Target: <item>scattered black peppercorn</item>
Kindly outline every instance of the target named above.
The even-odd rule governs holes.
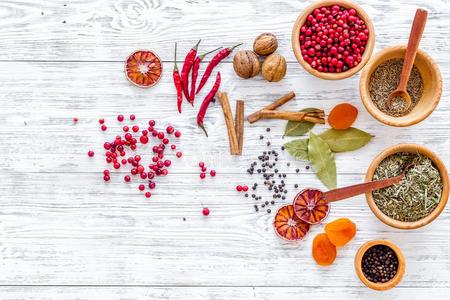
[[[368,249],[364,254],[362,258],[361,265],[364,275],[369,281],[377,283],[383,283],[387,282],[393,278],[397,274],[398,266],[398,258],[394,251],[389,247],[385,245],[375,245]]]
[[[248,197],[250,195],[247,193],[246,192],[245,197]]]
[[[296,184],[295,183],[294,188],[298,188],[298,184]]]
[[[266,131],[269,132],[270,132],[270,128],[266,128]]]
[[[307,166],[305,167],[307,171],[308,170],[310,169],[310,166]]]
[[[269,142],[267,142],[267,146],[270,146],[272,144]]]
[[[284,151],[285,149],[285,147],[283,146],[281,146],[281,150]]]
[[[264,137],[263,135],[260,135],[259,139],[260,138],[261,141]]]

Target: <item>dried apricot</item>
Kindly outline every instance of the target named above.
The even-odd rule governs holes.
[[[335,106],[331,111],[328,117],[328,122],[331,127],[338,130],[344,130],[350,128],[357,118],[358,112],[357,108],[352,105],[348,103],[342,103]]]
[[[162,64],[160,59],[154,52],[146,50],[140,50],[132,53],[127,59],[125,63],[125,70],[126,76],[129,81],[135,85],[139,87],[150,87],[154,85],[158,82],[161,77],[162,71]]]
[[[320,190],[314,189],[305,189],[296,195],[293,204],[295,213],[301,220],[310,224],[317,224],[321,222],[328,215],[329,209],[329,205],[323,198],[323,194]]]
[[[303,238],[309,230],[310,226],[309,224],[302,221],[295,215],[294,210],[292,205],[287,205],[280,208],[277,212],[274,218],[274,225],[275,231],[280,238],[289,241],[297,241],[303,239]]]
[[[326,266],[331,265],[334,261],[337,255],[336,246],[331,243],[326,233],[321,233],[315,236],[313,241],[312,252],[313,257],[317,263],[322,266]]]
[[[328,237],[332,244],[336,246],[343,246],[347,244],[354,237],[356,233],[356,225],[347,218],[341,218],[329,223],[325,227],[325,231]]]

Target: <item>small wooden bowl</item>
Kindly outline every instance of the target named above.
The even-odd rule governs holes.
[[[441,176],[443,187],[441,199],[437,207],[427,216],[415,222],[404,222],[396,220],[387,216],[379,209],[374,200],[371,192],[366,193],[366,199],[370,208],[377,218],[387,225],[400,229],[415,229],[427,225],[440,215],[447,203],[449,195],[449,176],[446,168],[443,162],[435,153],[423,146],[415,144],[400,144],[388,148],[383,151],[373,160],[368,169],[365,179],[366,182],[371,181],[378,165],[387,157],[396,153],[400,152],[419,153],[428,157],[431,159],[438,170]]]
[[[388,60],[396,58],[403,58],[406,50],[406,45],[398,45],[383,50],[374,55],[361,73],[360,84],[360,96],[363,103],[368,112],[378,121],[387,125],[398,127],[407,127],[418,123],[425,119],[434,111],[440,100],[442,92],[442,80],[439,68],[430,56],[423,51],[419,49],[415,60],[415,64],[420,71],[424,84],[424,91],[422,97],[410,113],[401,117],[395,117],[387,115],[378,109],[370,97],[369,87],[370,79],[373,73],[380,64]]]
[[[369,60],[372,54],[375,43],[375,33],[373,24],[366,12],[357,4],[347,0],[321,0],[312,4],[306,8],[304,10],[298,17],[293,27],[291,40],[294,53],[298,61],[303,67],[306,70],[311,74],[322,79],[331,80],[339,80],[347,78],[353,75],[362,69]],[[334,5],[338,5],[347,8],[353,8],[357,11],[357,15],[364,21],[369,32],[369,38],[360,64],[344,72],[338,73],[328,73],[320,72],[310,66],[310,64],[304,60],[301,51],[299,37],[301,28],[305,22],[308,15],[312,13],[314,9],[326,6],[331,6]]]
[[[356,272],[361,281],[368,287],[375,290],[387,290],[392,288],[396,286],[401,280],[404,274],[405,270],[405,259],[403,254],[399,247],[393,243],[387,240],[372,240],[362,245],[357,252],[354,263]],[[384,283],[376,283],[368,280],[365,276],[362,270],[362,259],[367,250],[372,247],[378,245],[383,245],[387,246],[392,249],[395,253],[398,259],[398,267],[396,275],[389,281]]]

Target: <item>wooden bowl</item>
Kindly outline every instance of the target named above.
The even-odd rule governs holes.
[[[298,17],[293,27],[291,41],[292,39],[292,46],[295,56],[302,67],[311,74],[317,77],[328,80],[339,80],[347,78],[353,75],[363,68],[365,64],[369,61],[369,59],[372,54],[375,42],[375,33],[372,21],[363,9],[357,4],[347,0],[321,0],[312,4],[306,8],[304,10]],[[357,15],[364,21],[369,32],[369,38],[366,45],[365,51],[363,54],[361,62],[356,66],[344,72],[338,73],[328,73],[320,72],[310,66],[309,63],[304,60],[301,51],[299,37],[301,28],[305,22],[308,15],[312,13],[317,8],[325,6],[331,6],[333,5],[338,5],[347,8],[353,8],[357,11]]]
[[[442,92],[442,80],[439,68],[430,56],[423,51],[419,49],[416,58],[415,63],[421,74],[424,84],[424,92],[421,99],[409,114],[401,117],[394,117],[386,114],[379,110],[371,99],[369,91],[369,85],[370,79],[373,73],[380,64],[388,60],[395,58],[403,58],[406,50],[406,45],[398,45],[383,50],[374,55],[366,66],[361,74],[360,83],[360,96],[363,103],[368,112],[378,121],[387,125],[398,127],[404,127],[416,124],[428,117],[434,111],[440,100]]]
[[[396,286],[401,280],[404,274],[405,270],[405,259],[403,254],[399,247],[390,241],[386,240],[372,240],[362,245],[357,252],[354,263],[356,272],[361,281],[368,287],[375,290],[387,290],[392,288]],[[383,245],[387,246],[392,249],[395,253],[398,259],[398,267],[396,275],[389,281],[384,283],[376,283],[368,280],[365,276],[362,270],[362,260],[363,256],[369,248],[378,245]]]
[[[371,181],[378,165],[387,157],[396,153],[400,152],[419,153],[428,157],[431,159],[438,170],[441,176],[443,187],[441,199],[437,207],[427,216],[415,222],[405,222],[396,220],[387,216],[379,209],[374,200],[371,192],[366,193],[366,199],[370,208],[377,218],[387,225],[400,229],[415,229],[424,226],[428,224],[438,217],[445,207],[447,203],[449,194],[449,181],[447,169],[442,161],[435,153],[423,146],[415,144],[400,144],[388,148],[380,153],[372,162],[369,167],[365,179],[366,182]]]

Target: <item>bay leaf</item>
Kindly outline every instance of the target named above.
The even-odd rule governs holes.
[[[308,146],[308,155],[311,162],[318,178],[319,178],[326,187],[331,189],[336,187],[337,183],[336,174],[336,165],[334,157],[332,152],[329,146],[320,136],[316,135],[310,131],[310,136]]]
[[[303,135],[312,129],[315,125],[315,123],[313,123],[305,121],[288,121],[286,125],[285,130],[284,136],[299,136]],[[318,110],[315,108],[307,108],[300,110],[300,112],[308,112]]]
[[[364,146],[372,139],[371,135],[361,130],[352,127],[345,130],[340,130],[330,129],[325,131],[320,134],[320,136],[329,146],[332,151],[336,153],[356,150]]]
[[[301,160],[309,160],[308,153],[308,140],[310,139],[298,139],[287,143],[284,146],[288,153],[295,158]]]

